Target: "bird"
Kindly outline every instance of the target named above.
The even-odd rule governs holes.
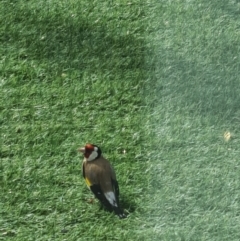
[[[97,145],[93,144],[87,144],[83,147],[77,150],[84,155],[84,159],[82,165],[82,174],[88,187],[93,193],[103,206],[110,210],[114,211],[116,215],[118,215],[120,219],[127,217],[122,210],[119,205],[119,187],[115,172],[112,166],[109,161],[102,156],[102,150]]]

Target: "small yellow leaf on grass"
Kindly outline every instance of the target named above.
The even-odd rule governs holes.
[[[224,134],[224,137],[225,141],[229,141],[231,137],[231,133],[228,131],[227,130]]]

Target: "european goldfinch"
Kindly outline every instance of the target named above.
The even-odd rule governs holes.
[[[82,173],[86,183],[89,188],[94,194],[97,199],[106,207],[114,211],[121,219],[126,217],[122,210],[120,209],[119,204],[119,188],[115,172],[109,161],[102,156],[102,151],[98,146],[91,144],[86,144],[85,147],[78,149],[84,156],[82,167]]]

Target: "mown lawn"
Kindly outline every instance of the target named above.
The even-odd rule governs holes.
[[[240,7],[238,1],[160,1],[104,1],[70,0],[58,1],[10,0],[1,2],[0,24],[0,159],[0,240],[73,240],[240,240],[239,228],[240,224],[240,177],[239,164],[240,76],[240,21],[239,17]],[[75,149],[90,141],[101,146],[104,154],[114,165],[119,179],[122,205],[130,217],[120,221],[116,216],[101,209],[97,201],[90,202],[92,195],[86,187],[81,176],[81,157]]]

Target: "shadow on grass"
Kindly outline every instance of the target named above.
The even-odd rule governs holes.
[[[122,198],[121,196],[120,203],[120,209],[124,210],[124,212],[127,216],[135,211],[136,207],[136,203],[132,201],[130,201],[130,200],[123,196]],[[102,205],[101,203],[97,203],[99,204],[99,210],[103,210],[110,213],[114,213],[114,211],[112,209]]]
[[[82,16],[84,12],[80,7],[77,9],[68,8],[65,15],[62,8],[49,9],[40,6],[35,9],[29,5],[14,4],[14,5],[5,3],[5,9],[4,14],[8,17],[7,21],[11,23],[11,28],[6,22],[3,28],[3,33],[0,41],[10,56],[14,57],[19,61],[36,61],[40,64],[48,65],[50,71],[62,73],[68,69],[73,69],[78,70],[80,74],[87,71],[94,73],[95,71],[116,72],[131,71],[135,69],[140,69],[144,66],[143,49],[144,44],[141,38],[136,39],[133,35],[127,33],[124,27],[131,25],[131,19],[123,21],[119,21],[118,28],[113,27],[119,17],[117,12],[115,18],[111,21],[100,13],[94,12],[96,16],[91,19],[92,13],[89,8],[89,16]],[[6,14],[13,7],[15,7],[14,14],[10,15]],[[99,21],[93,20],[99,15]]]
[[[129,200],[129,198],[124,197],[126,196],[121,195],[120,202],[119,200],[120,204],[120,208],[125,211],[123,212],[127,215],[132,213],[136,210],[137,206],[135,202],[133,200]],[[110,208],[107,207],[102,204],[96,199],[95,200],[95,201],[93,205],[97,205],[99,208],[99,210],[102,210],[106,212],[113,213],[115,212]]]
[[[135,211],[137,207],[136,202],[135,204],[134,200],[129,200],[129,198],[127,198],[124,196],[122,196],[120,200],[120,205],[122,209],[126,210],[130,213],[136,212]]]
[[[127,200],[124,196],[120,201],[120,205],[126,215],[127,216],[135,211],[136,207],[136,204],[132,201]],[[98,201],[96,200],[93,205],[98,205],[99,209],[100,210],[95,212],[97,213],[95,214],[94,214],[98,219],[102,219],[105,218],[101,216],[100,212],[98,212],[101,210],[105,212],[111,214],[109,213],[114,213],[113,210],[111,210],[104,206]],[[84,222],[84,220],[80,218],[75,218],[70,221],[71,222],[66,223],[64,228],[61,231],[61,233],[65,233],[69,232],[69,229],[70,227],[80,223]],[[115,214],[117,218],[117,216],[115,213],[114,216]]]

